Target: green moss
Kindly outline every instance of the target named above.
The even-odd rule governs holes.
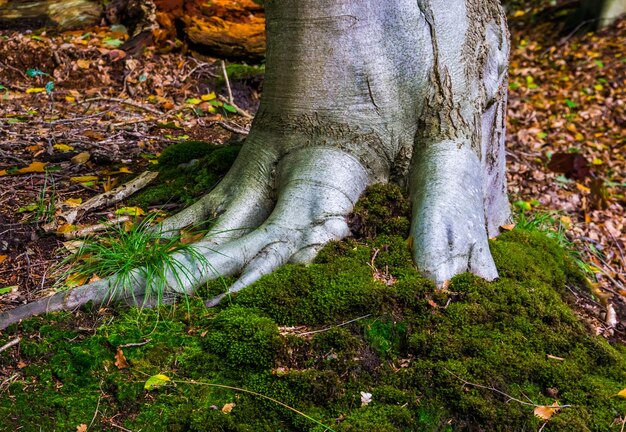
[[[408,237],[410,225],[410,204],[407,198],[403,196],[402,192],[399,187],[393,184],[377,184],[368,187],[363,196],[356,205],[350,217],[351,227],[356,238],[371,239],[380,234],[399,235],[405,238]]]
[[[157,167],[160,173],[155,182],[129,199],[129,203],[143,207],[171,202],[181,202],[188,205],[194,202],[198,197],[212,189],[226,173],[234,161],[240,149],[239,145],[218,146],[200,141],[183,141],[171,145],[162,152]]]
[[[446,292],[436,292],[432,283],[420,277],[412,265],[405,235],[381,234],[386,218],[380,218],[376,239],[364,242],[355,239],[328,244],[310,267],[289,265],[263,278],[216,309],[206,309],[199,299],[191,299],[188,306],[154,311],[120,310],[115,317],[99,318],[95,313],[57,314],[25,321],[0,337],[0,345],[21,333],[20,354],[0,357],[0,366],[14,378],[0,400],[0,430],[73,430],[81,423],[89,424],[98,406],[94,429],[108,429],[108,418],[131,430],[160,431],[321,431],[325,428],[269,400],[250,394],[203,384],[218,384],[243,388],[276,399],[340,431],[433,431],[482,430],[505,431],[538,430],[544,422],[533,415],[533,408],[510,400],[497,391],[462,383],[467,382],[496,389],[520,400],[573,405],[555,414],[543,431],[613,431],[613,421],[626,413],[626,400],[614,396],[626,385],[626,349],[590,335],[568,305],[568,286],[582,281],[567,255],[555,242],[538,232],[510,231],[490,243],[501,278],[490,283],[468,274],[455,277]],[[148,392],[142,386],[148,376],[162,373],[174,380],[171,385]],[[148,343],[122,349],[131,368],[119,370],[115,365],[117,347],[126,343]],[[224,289],[221,281],[207,285],[203,295],[211,296]],[[362,407],[361,392],[372,393],[372,403]],[[226,403],[236,403],[230,414],[221,410]],[[17,369],[18,359],[27,365]],[[83,322],[98,319],[97,325]]]

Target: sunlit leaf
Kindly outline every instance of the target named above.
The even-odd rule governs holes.
[[[144,210],[139,207],[123,207],[117,210],[114,212],[118,215],[140,216],[144,214]]]
[[[158,375],[151,376],[146,382],[144,386],[144,389],[148,390],[152,390],[165,385],[169,383],[171,381],[170,378],[165,375],[161,374],[156,374]]]

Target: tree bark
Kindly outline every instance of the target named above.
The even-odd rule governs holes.
[[[487,241],[509,217],[505,180],[504,126],[509,48],[505,16],[497,0],[269,0],[265,2],[267,17],[266,79],[261,105],[239,157],[222,182],[207,196],[159,226],[164,233],[216,217],[212,230],[195,247],[205,260],[179,253],[173,256],[195,276],[189,281],[169,272],[165,279],[172,292],[192,293],[197,285],[221,275],[240,276],[228,293],[236,292],[287,262],[309,263],[324,244],[350,234],[346,219],[363,190],[372,183],[395,181],[407,187],[412,204],[412,255],[419,270],[440,285],[459,273],[469,271],[490,280],[498,276]],[[116,297],[142,298],[142,278],[121,296],[112,279],[79,289],[75,294],[46,299],[48,307],[56,310],[79,304],[83,298],[95,301],[111,300],[103,286],[112,286]],[[0,316],[1,327],[39,309],[33,305],[26,312]],[[222,295],[208,303],[218,303]]]
[[[566,27],[566,31],[578,30],[582,28],[595,30],[607,27],[614,23],[618,17],[626,13],[626,0],[583,0],[579,8],[572,16],[567,23]]]

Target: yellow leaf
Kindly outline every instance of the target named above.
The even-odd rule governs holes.
[[[589,192],[590,190],[590,188],[589,188],[584,185],[580,183],[576,183],[576,188],[582,192]]]
[[[572,222],[571,218],[567,216],[561,216],[560,221],[561,225],[567,230],[570,228],[571,228]]]
[[[44,162],[38,162],[36,161],[31,163],[28,167],[22,168],[19,171],[19,173],[38,173],[46,171],[45,170],[45,166],[48,164]]]
[[[626,398],[626,388],[617,393],[617,397],[618,396],[625,398]]]
[[[68,102],[75,102],[75,97],[71,96],[65,96],[65,100]]]
[[[82,59],[78,59],[76,62],[77,66],[82,69],[88,69],[90,66],[90,61],[88,60]]]
[[[118,347],[117,350],[115,357],[116,361],[115,362],[115,366],[119,369],[126,369],[130,367],[123,353],[122,349]]]
[[[99,177],[95,176],[91,176],[87,175],[88,176],[84,176],[70,177],[70,181],[72,182],[79,183],[93,181],[97,181]]]
[[[76,226],[71,224],[64,224],[60,226],[59,226],[56,231],[57,234],[63,234],[76,230]]]
[[[79,207],[82,202],[82,198],[69,198],[63,203],[71,207]]]
[[[74,147],[64,144],[55,144],[53,147],[53,148],[62,152],[66,152],[70,151],[74,149]]]
[[[216,95],[215,92],[210,92],[212,93],[206,94],[201,96],[202,101],[208,101],[216,99]]]
[[[604,163],[602,159],[596,158],[595,157],[592,161],[592,164],[595,165],[602,165]]]
[[[520,17],[525,15],[525,12],[522,10],[518,10],[514,12],[513,16],[516,17]]]
[[[231,412],[232,410],[236,405],[235,403],[228,403],[224,405],[222,409],[221,408],[222,413],[226,413],[226,414]]]
[[[1,263],[7,259],[9,257],[6,255],[0,255],[0,263]]]
[[[170,378],[165,375],[161,374],[156,374],[158,375],[151,376],[146,382],[144,386],[145,390],[151,390],[162,386],[167,384],[170,380]]]
[[[47,90],[44,88],[28,88],[26,91],[27,94],[36,93],[43,93]]]
[[[75,273],[70,275],[66,278],[65,282],[66,286],[70,287],[70,288],[79,286],[84,285],[87,281],[87,276],[81,274]]]
[[[123,207],[117,210],[114,212],[118,215],[140,216],[144,214],[144,210],[139,207]]]
[[[121,167],[118,172],[121,173],[132,173],[132,169],[131,171],[128,167],[123,166],[125,167]]]
[[[71,158],[72,162],[76,163],[77,164],[83,164],[87,162],[90,158],[90,153],[88,152],[82,152]]]

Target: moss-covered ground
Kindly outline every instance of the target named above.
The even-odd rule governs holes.
[[[240,149],[240,145],[236,144],[228,145],[215,145],[201,141],[183,141],[172,144],[164,150],[158,159],[158,163],[155,168],[160,173],[155,182],[129,199],[130,204],[146,207],[153,205],[172,203],[182,203],[188,205],[194,202],[197,198],[213,188],[226,173],[234,161]]]
[[[490,243],[501,277],[491,284],[466,274],[453,279],[447,289],[438,291],[417,273],[412,264],[407,239],[406,203],[394,187],[372,187],[352,218],[365,226],[354,239],[328,245],[310,267],[287,265],[212,310],[204,308],[200,300],[156,311],[118,308],[86,310],[31,319],[1,334],[0,345],[20,335],[20,346],[0,353],[0,430],[44,431],[74,431],[81,423],[93,430],[174,431],[325,431],[325,427],[259,396],[208,385],[215,384],[244,388],[278,400],[339,431],[539,431],[618,431],[620,417],[626,415],[626,401],[615,394],[626,386],[626,351],[590,334],[568,305],[569,290],[584,289],[584,282],[565,252],[544,234],[513,229]],[[547,423],[534,415],[530,403],[572,405],[555,413]],[[172,379],[164,386],[150,390],[143,389],[147,378],[160,373]],[[224,281],[217,281],[200,290],[205,297],[224,289]],[[121,369],[115,364],[118,347],[135,343],[122,349],[129,367]],[[364,404],[362,392],[371,393],[371,402]],[[462,380],[487,387],[464,384]],[[383,205],[390,198],[395,205]]]

